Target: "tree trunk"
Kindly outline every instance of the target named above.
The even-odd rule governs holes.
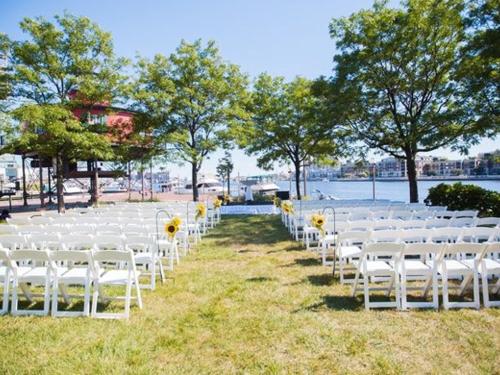
[[[297,199],[300,200],[301,200],[300,183],[300,176],[301,172],[300,163],[294,163],[295,169],[295,177],[296,191]]]
[[[153,196],[153,162],[151,158],[150,165],[150,193],[151,193],[150,197],[150,201],[153,202],[154,197]]]
[[[231,196],[230,189],[230,172],[228,172],[227,179],[227,187],[228,193],[227,191],[228,196]]]
[[[144,202],[144,197],[145,199],[144,192],[144,164],[141,160],[141,201]]]
[[[22,170],[23,196],[23,206],[27,206],[28,204],[28,197],[26,185],[26,171],[25,169],[26,159],[25,155],[22,155]]]
[[[198,201],[199,199],[199,193],[197,184],[197,170],[196,163],[191,163],[192,165],[192,185],[193,197],[193,201]]]
[[[63,171],[62,160],[61,155],[58,154],[56,157],[56,173],[57,181],[56,185],[57,195],[57,200],[58,212],[60,213],[64,213],[65,211],[64,195],[63,178]]]
[[[94,161],[93,172],[93,176],[94,184],[92,192],[92,202],[95,207],[99,206],[98,205],[99,195],[99,187],[98,168],[98,161],[96,160]]]
[[[44,208],[45,204],[44,194],[43,187],[43,175],[42,160],[40,155],[38,155],[39,169],[39,192],[40,204],[41,208]]]
[[[406,159],[407,174],[409,185],[410,203],[418,203],[418,189],[417,182],[416,163],[415,159],[416,155],[410,152],[406,152]]]
[[[128,165],[128,199],[130,202],[131,198],[131,164],[129,160]]]

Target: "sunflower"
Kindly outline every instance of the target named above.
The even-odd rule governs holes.
[[[213,204],[214,208],[216,209],[220,208],[222,204],[222,199],[221,201],[218,197],[214,199]]]
[[[278,208],[282,207],[281,206],[281,199],[279,197],[275,196],[273,199],[274,206]]]
[[[285,214],[289,215],[293,213],[294,212],[293,205],[290,201],[283,201],[281,204],[281,208]]]
[[[319,214],[313,214],[311,217],[311,222],[312,226],[320,231],[321,236],[324,236],[325,232],[324,228],[325,222],[325,218],[323,215]]]
[[[173,223],[175,226],[180,227],[180,226],[182,222],[182,220],[178,217],[177,216],[172,218],[171,223]]]
[[[196,209],[195,220],[197,220],[201,218],[204,218],[206,214],[206,207],[204,203],[198,203]]]
[[[169,238],[172,239],[174,238],[176,234],[179,229],[179,227],[174,223],[174,219],[173,218],[170,222],[165,225],[165,230]]]

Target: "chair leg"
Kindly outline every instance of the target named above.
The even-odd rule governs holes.
[[[99,297],[99,284],[96,282],[94,285],[94,287],[92,299],[92,307],[91,316],[94,317],[96,316],[97,312],[97,305]]]
[[[0,315],[4,315],[8,312],[9,300],[9,293],[10,277],[8,271],[5,277],[3,288],[3,299],[2,308],[0,312]]]
[[[406,279],[406,275],[407,274],[403,273],[401,275],[401,308],[402,310],[406,310],[408,309],[407,302],[407,290]],[[398,277],[397,274],[396,277]]]
[[[141,309],[143,308],[142,298],[137,276],[136,275],[134,276],[134,280],[136,291],[136,295],[138,307]]]
[[[394,271],[394,276],[393,276],[395,281],[394,284],[395,289],[396,305],[397,309],[401,309],[401,292],[400,287],[399,276],[397,273],[397,271]]]
[[[480,308],[480,304],[479,285],[479,276],[477,270],[477,269],[474,270],[473,279],[473,297],[476,310]]]
[[[489,293],[488,275],[486,269],[486,268],[483,263],[482,269],[483,271],[481,274],[482,281],[483,301],[483,305],[488,308],[489,306],[490,308]]]
[[[442,275],[443,301],[443,306],[445,310],[448,310],[449,308],[449,300],[448,281],[448,276],[446,272],[445,271]]]
[[[436,309],[436,311],[439,307],[439,300],[438,283],[438,279],[437,272],[433,272],[432,281],[432,286],[433,292],[432,290],[433,296],[433,301],[434,309]]]
[[[57,314],[58,310],[58,298],[59,284],[57,278],[56,280],[54,280],[53,286],[52,299],[51,314],[54,318]]]
[[[90,303],[90,280],[87,279],[85,282],[84,289],[84,297],[83,316],[89,317]]]
[[[128,281],[126,285],[125,307],[125,313],[124,315],[126,319],[128,319],[130,314],[131,297],[132,279],[129,274],[129,278]]]
[[[50,297],[51,285],[51,281],[49,277],[47,277],[45,282],[44,299],[44,308],[43,312],[45,316],[49,315],[50,305]]]
[[[370,306],[369,295],[369,278],[367,275],[363,274],[363,281],[364,295],[365,309],[368,310],[370,309],[369,304]]]
[[[17,315],[18,305],[18,284],[17,280],[14,280],[13,286],[12,297],[12,308],[11,306],[12,315]]]

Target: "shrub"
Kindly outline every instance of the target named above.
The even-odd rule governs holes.
[[[473,209],[478,210],[480,216],[500,216],[500,193],[484,189],[476,185],[464,185],[461,183],[456,183],[451,185],[442,183],[429,189],[429,193],[427,197],[424,201],[427,205],[447,206],[449,210],[458,210]]]

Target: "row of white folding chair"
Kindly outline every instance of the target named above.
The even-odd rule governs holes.
[[[180,261],[176,241],[167,241],[157,242],[155,238],[151,236],[145,236],[140,234],[130,235],[105,235],[79,234],[66,234],[62,236],[56,232],[51,234],[34,234],[30,236],[15,235],[11,236],[0,236],[0,245],[5,248],[13,250],[20,249],[55,250],[61,249],[66,250],[109,250],[107,249],[119,250],[132,249],[136,255],[137,264],[141,265],[150,275],[150,284],[140,285],[151,289],[155,288],[157,268],[163,281],[164,277],[164,272],[161,260],[161,255],[167,258],[169,263],[169,268],[173,270],[174,260]]]
[[[4,264],[0,269],[0,281],[3,285],[3,294],[2,313],[7,313],[9,308],[10,290],[12,288],[12,299],[11,314],[16,315],[48,315],[50,308],[53,316],[87,316],[91,315],[98,318],[129,318],[131,299],[135,299],[140,309],[143,307],[139,285],[139,273],[136,269],[134,255],[131,250],[83,250],[77,251],[59,250],[55,251],[22,249],[12,251],[4,248],[0,248],[0,259]],[[65,287],[77,285],[84,287],[83,311],[59,311],[58,306],[60,292],[68,304],[74,296],[69,296]],[[19,300],[18,291],[20,287],[26,298],[31,302],[34,296],[29,287],[40,285],[44,288],[43,297],[44,301],[43,310],[19,309]],[[97,301],[108,301],[113,299],[125,299],[125,313],[105,313],[97,312]],[[104,285],[125,286],[126,290],[124,297],[110,297],[103,294]],[[92,309],[90,314],[90,298],[93,286]],[[136,296],[132,297],[132,288],[135,289]]]
[[[321,253],[322,265],[328,265],[332,264],[327,259],[331,252],[330,248],[337,245],[342,246],[341,240],[348,240],[352,235],[356,239],[364,239],[364,242],[381,242],[426,243],[447,243],[466,242],[471,243],[488,242],[492,242],[500,240],[500,228],[495,228],[476,227],[474,228],[447,228],[415,229],[403,230],[393,229],[373,231],[371,230],[360,231],[349,228],[343,231],[339,231],[337,235],[327,235],[320,240],[318,247]],[[350,248],[349,252],[356,249]]]
[[[464,307],[480,308],[479,275],[481,275],[483,294],[483,303],[485,307],[500,306],[500,300],[491,300],[489,295],[491,290],[495,296],[500,288],[498,280],[500,273],[500,262],[484,256],[489,253],[500,254],[500,242],[490,243],[423,244],[383,243],[368,243],[363,246],[359,258],[352,290],[352,296],[356,294],[358,283],[362,284],[364,290],[365,308],[394,307],[405,309],[413,307],[431,307],[437,309],[439,305],[438,296],[438,277],[442,282],[443,307],[446,309]],[[472,282],[473,302],[450,302],[449,297],[449,278],[462,278],[462,283],[458,287],[461,297]],[[433,295],[432,302],[407,302],[408,280],[415,280],[423,282],[423,287],[417,288],[423,290],[423,298],[427,297],[428,291],[432,287]],[[369,298],[370,290],[385,290],[388,297],[394,288],[397,300],[391,302],[371,302]],[[370,281],[388,281],[388,286],[375,288],[369,286]],[[455,256],[466,252],[471,258],[464,260],[457,260]],[[492,275],[497,277],[497,282],[491,286]],[[426,261],[429,257],[434,260]]]

